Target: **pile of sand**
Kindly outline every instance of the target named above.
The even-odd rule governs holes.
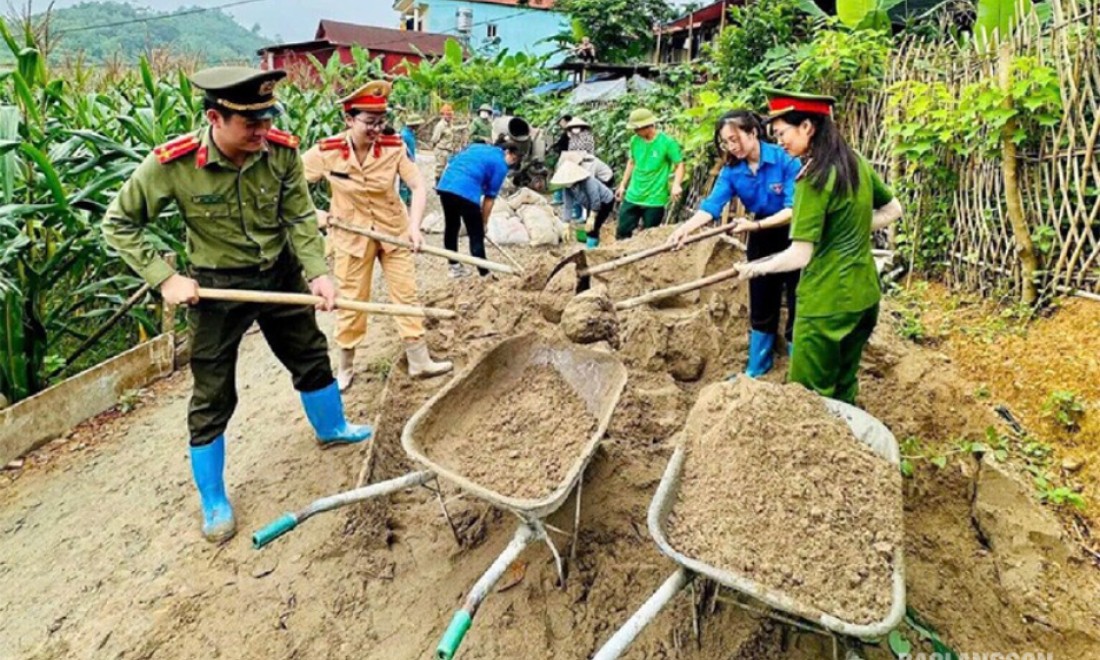
[[[585,472],[579,543],[566,586],[561,589],[549,550],[532,546],[521,557],[526,571],[518,585],[487,599],[463,648],[463,657],[491,660],[524,657],[537,647],[542,658],[589,658],[676,568],[657,548],[646,530],[646,511],[692,405],[707,385],[744,369],[748,330],[746,288],[730,283],[656,307],[641,307],[618,314],[618,355],[630,374],[600,449]],[[1095,579],[1087,566],[1055,565],[1026,593],[1048,598],[1044,603],[1024,602],[1018,587],[1002,582],[1004,558],[992,551],[971,522],[974,461],[965,457],[940,470],[926,468],[906,484],[905,539],[909,604],[960,652],[993,648],[1062,649],[1067,658],[1097,642],[1094,630],[1058,623],[1100,617]],[[383,643],[371,658],[418,658],[427,654],[470,588],[513,535],[515,518],[473,497],[457,497],[452,486],[444,488],[461,546],[458,550],[433,495],[424,493],[373,501],[353,511],[346,537],[332,541],[333,552],[345,552],[350,539],[362,559],[387,564],[393,577],[356,610]],[[531,331],[554,341],[566,341],[563,314],[574,298],[575,268],[569,265],[543,290],[548,273],[571,249],[522,254],[526,277],[428,286],[421,294],[425,303],[457,309],[456,321],[429,322],[428,340],[434,352],[468,368],[504,338]],[[984,439],[984,427],[995,422],[986,405],[972,397],[973,388],[939,354],[898,340],[885,313],[865,355],[860,403],[899,437],[918,436],[927,440]],[[686,593],[675,599],[636,642],[626,657],[674,660],[832,658],[829,639],[796,633],[718,602],[694,603]],[[400,447],[400,432],[410,416],[438,389],[440,382],[409,380],[400,362],[389,375],[386,400],[380,405],[368,481],[379,481],[414,469]],[[603,277],[610,300],[619,300],[727,268],[737,256],[730,248],[707,244],[647,261]],[[590,264],[663,241],[665,227],[591,253]],[[547,522],[565,531],[573,528],[574,502],[572,497]],[[834,465],[799,466],[822,472],[802,481],[825,484],[836,478]],[[706,609],[698,643],[692,631],[692,607]],[[787,358],[780,354],[768,381],[783,382]],[[884,658],[890,652],[880,649],[869,657]],[[846,515],[834,506],[829,516]],[[714,593],[702,584],[699,594]],[[376,614],[393,611],[391,620]]]
[[[442,434],[424,439],[423,450],[429,458],[485,488],[507,497],[536,500],[547,497],[560,487],[571,469],[576,464],[597,426],[597,419],[587,411],[585,403],[551,364],[532,364],[525,369],[514,384],[503,390],[492,387]]]
[[[869,624],[884,619],[890,608],[894,551],[903,541],[900,472],[894,466],[857,441],[846,424],[828,412],[819,397],[798,385],[779,385],[742,378],[705,387],[688,417],[682,436],[686,455],[680,490],[668,521],[668,541],[680,552],[722,570],[747,577],[764,586],[786,594],[809,609],[820,610],[852,623]]]

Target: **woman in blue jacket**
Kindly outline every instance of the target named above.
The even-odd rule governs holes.
[[[792,215],[795,182],[801,169],[801,163],[778,146],[762,140],[764,133],[763,125],[755,113],[745,110],[734,110],[720,117],[716,125],[714,141],[719,153],[726,154],[726,161],[712,191],[691,219],[676,230],[669,238],[670,243],[680,245],[694,231],[721,217],[722,209],[736,196],[754,219],[739,218],[733,231],[748,234],[748,259],[756,260],[781,252],[789,246],[788,226]],[[795,312],[795,294],[799,277],[799,271],[759,277],[750,281],[750,318],[751,330],[746,375],[756,378],[771,370],[784,291],[786,295],[788,316],[784,334],[789,347],[791,343]]]
[[[472,257],[486,258],[484,243],[485,229],[490,217],[495,200],[510,170],[518,164],[521,157],[516,144],[507,143],[499,146],[480,143],[475,143],[450,158],[436,188],[439,194],[445,221],[444,248],[457,252],[461,225],[465,223]],[[451,261],[449,275],[453,278],[460,278],[466,274],[460,263]],[[484,277],[490,273],[487,269],[478,268],[480,275]]]

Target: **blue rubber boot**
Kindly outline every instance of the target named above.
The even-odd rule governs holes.
[[[586,249],[596,249],[599,245],[599,241],[598,237],[594,236],[588,236],[586,240]]]
[[[330,385],[315,391],[299,393],[307,416],[316,433],[319,443],[324,447],[340,444],[351,444],[369,440],[373,434],[373,429],[368,425],[358,425],[350,424],[346,421],[341,396],[337,384],[334,380]]]
[[[773,354],[775,339],[775,334],[761,332],[752,330],[750,336],[748,364],[746,368],[746,375],[752,378],[757,378],[769,372],[773,366]]]
[[[203,519],[202,531],[205,538],[212,543],[222,543],[233,537],[236,531],[236,525],[232,507],[226,495],[223,473],[225,461],[225,438],[224,433],[206,446],[191,446],[190,451],[192,472],[201,500]]]

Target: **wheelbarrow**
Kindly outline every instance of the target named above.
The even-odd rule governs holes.
[[[253,535],[253,546],[259,549],[318,513],[440,479],[449,481],[465,492],[516,515],[521,521],[511,542],[471,589],[462,608],[455,614],[435,653],[438,660],[450,660],[456,653],[482,601],[529,543],[545,540],[553,555],[562,585],[566,579],[563,558],[546,530],[562,533],[542,520],[559,509],[576,486],[576,509],[569,554],[574,554],[580,514],[583,472],[596,452],[626,383],[627,369],[611,354],[571,345],[554,345],[534,335],[522,335],[502,341],[425,403],[406,423],[400,440],[407,455],[424,470],[321,499],[296,513],[288,513]],[[446,437],[456,415],[467,413],[474,402],[496,401],[512,388],[523,387],[521,376],[530,365],[551,365],[584,402],[587,414],[596,420],[596,428],[572,461],[563,479],[549,494],[537,499],[527,499],[491,489],[427,454],[427,441]]]
[[[670,545],[666,532],[668,517],[676,501],[686,457],[684,447],[676,449],[668,464],[648,511],[648,528],[660,551],[679,566],[676,570],[603,646],[594,656],[592,660],[612,660],[620,657],[641,632],[677,594],[698,575],[741,594],[749,603],[762,603],[765,615],[797,627],[832,636],[835,642],[837,637],[870,640],[884,637],[900,623],[905,614],[905,582],[903,549],[899,546],[894,551],[890,609],[880,621],[869,624],[857,624],[842,620],[816,608],[810,603],[799,602],[781,591],[758,583],[744,575],[715,567],[679,552]],[[848,424],[856,438],[884,459],[895,465],[900,464],[900,452],[896,439],[880,421],[856,407],[830,399],[824,399],[827,409]],[[742,605],[753,611],[761,611],[751,605]]]

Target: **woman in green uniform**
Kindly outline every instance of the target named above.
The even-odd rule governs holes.
[[[854,404],[858,391],[858,368],[864,347],[877,322],[881,288],[871,250],[871,232],[884,228],[901,217],[902,207],[868,162],[847,145],[831,117],[835,98],[769,90],[769,119],[775,139],[789,154],[805,163],[796,183],[789,248],[777,254],[737,266],[742,279],[803,269],[798,289],[794,341],[789,378],[824,396]]]

